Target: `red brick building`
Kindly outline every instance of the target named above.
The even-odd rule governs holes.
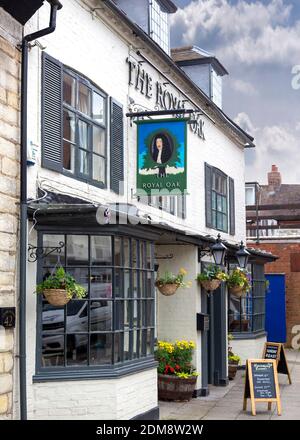
[[[286,313],[287,335],[287,345],[291,346],[296,331],[295,326],[300,326],[300,184],[283,184],[280,172],[276,166],[272,164],[272,170],[268,174],[268,185],[260,185],[256,182],[246,184],[246,201],[248,246],[265,250],[279,257],[279,259],[271,264],[267,264],[266,269],[266,273],[284,273],[286,281]]]

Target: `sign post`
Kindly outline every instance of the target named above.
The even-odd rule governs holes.
[[[276,361],[277,365],[277,372],[279,373],[288,375],[289,384],[293,383],[292,382],[290,373],[283,344],[281,343],[270,342],[266,342],[264,346],[263,355],[263,359],[273,359]]]
[[[243,410],[247,410],[247,399],[250,398],[252,415],[256,415],[256,402],[264,402],[268,403],[268,410],[271,410],[273,402],[277,404],[277,411],[278,415],[281,415],[281,405],[276,360],[272,359],[249,359],[246,364],[246,374],[244,395]]]

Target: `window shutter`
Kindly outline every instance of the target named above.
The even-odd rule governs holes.
[[[111,190],[118,194],[124,194],[124,138],[123,113],[123,107],[118,103],[115,100],[111,99],[110,112],[111,110],[110,137],[110,186]],[[120,182],[122,182],[122,185],[120,189]]]
[[[212,228],[212,167],[205,163],[205,203],[206,223],[206,227]]]
[[[45,53],[43,53],[42,64],[42,119],[41,123],[42,127],[42,166],[56,171],[62,172],[62,102],[63,98],[62,85],[62,64]]]
[[[229,217],[230,221],[229,232],[232,236],[233,235],[235,234],[235,194],[234,181],[233,179],[229,177]]]

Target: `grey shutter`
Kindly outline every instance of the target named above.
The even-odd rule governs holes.
[[[205,203],[206,223],[206,227],[212,228],[212,167],[205,163]]]
[[[123,114],[123,107],[118,103],[115,100],[111,99],[110,112],[111,116],[110,127],[110,187],[115,193],[119,194],[123,194],[124,190],[124,137]],[[122,183],[121,189],[120,186],[121,181]]]
[[[234,181],[233,179],[229,177],[229,233],[232,235],[236,234],[235,233],[235,192]]]
[[[62,162],[62,102],[63,98],[62,85],[62,64],[45,53],[43,53],[42,62],[42,119],[41,123],[42,129],[42,166],[57,171],[62,172],[63,167]]]

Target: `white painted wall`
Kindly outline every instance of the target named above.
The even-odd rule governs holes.
[[[258,338],[254,339],[234,339],[230,341],[230,345],[232,349],[235,354],[241,357],[241,365],[245,365],[247,359],[261,359],[263,351],[264,344],[266,341],[266,337],[265,336]]]

